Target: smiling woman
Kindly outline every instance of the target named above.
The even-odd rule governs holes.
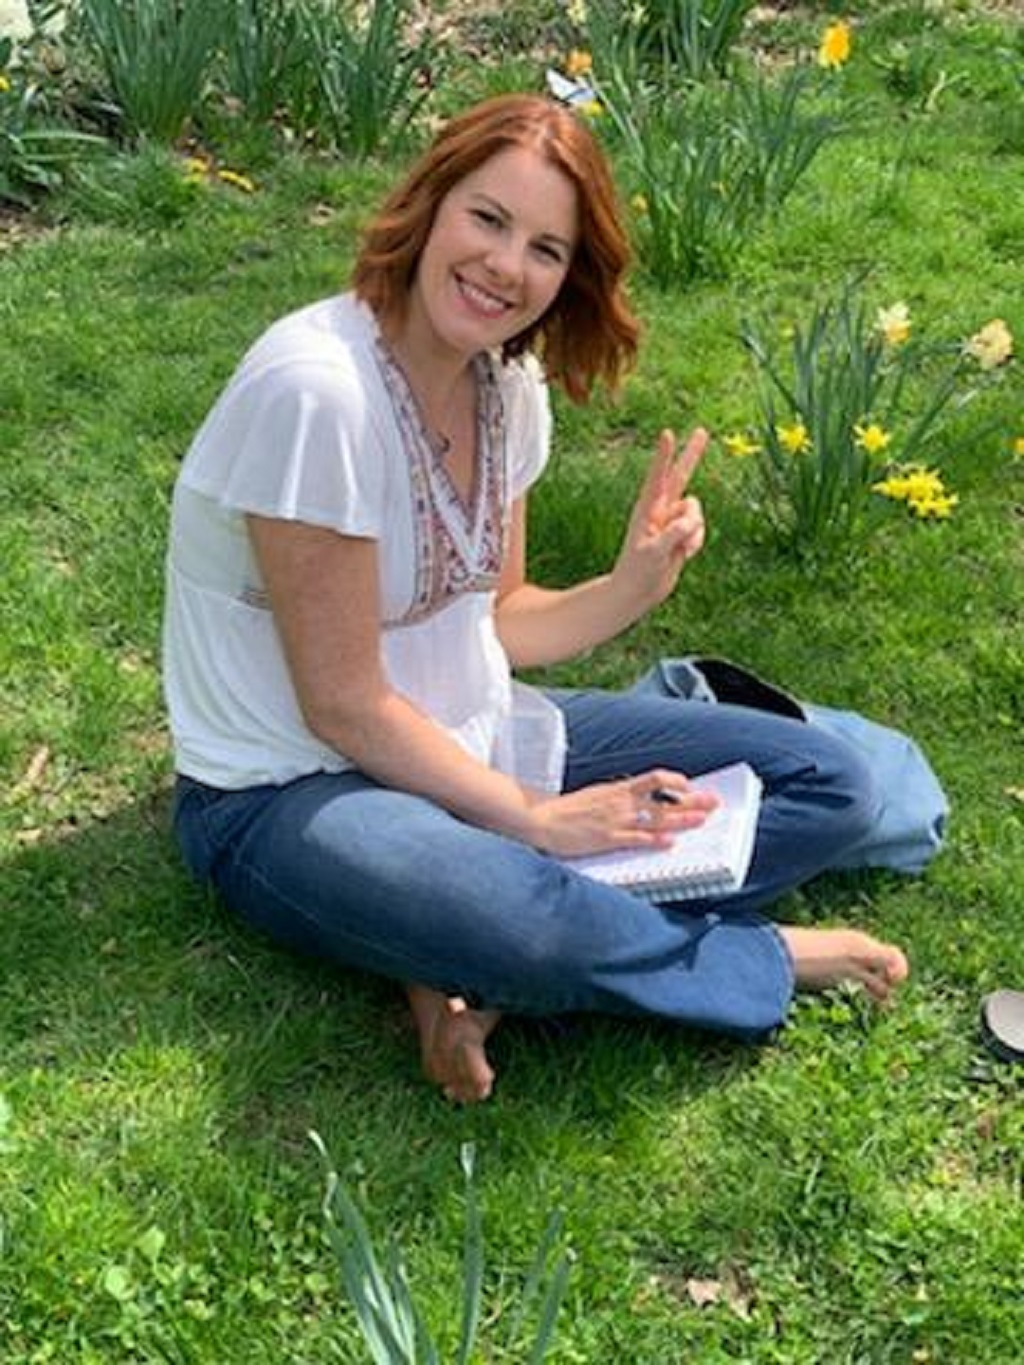
[[[513,147],[497,153],[455,185],[438,207],[400,317],[381,322],[390,346],[418,394],[425,422],[443,446],[452,475],[468,500],[476,461],[473,394],[468,391],[472,357],[529,334],[549,312],[567,277],[578,233],[576,191],[570,179],[532,148]]]
[[[533,153],[535,161],[574,190],[572,245],[566,276],[549,313],[505,340],[501,352],[505,361],[534,348],[541,350],[548,379],[561,385],[575,402],[586,399],[598,379],[614,388],[635,359],[638,330],[622,285],[629,258],[628,242],[620,220],[616,191],[605,161],[584,122],[566,108],[532,96],[513,96],[481,104],[450,124],[385,203],[367,231],[353,278],[354,289],[387,327],[403,317],[409,302],[409,291],[441,203],[449,193],[496,158],[513,150]],[[516,202],[532,212],[543,199],[540,184],[527,173],[527,184],[518,184]],[[508,185],[498,199],[507,215]]]
[[[546,380],[582,402],[599,381],[614,388],[635,360],[637,328],[624,291],[627,247],[607,166],[587,126],[569,111],[536,96],[505,96],[475,107],[446,127],[368,227],[350,293],[313,304],[275,323],[249,352],[193,442],[174,493],[165,631],[165,677],[179,776],[175,821],[185,858],[237,914],[295,949],[394,978],[407,988],[428,1076],[459,1101],[486,1098],[494,1079],[485,1043],[503,1011],[646,1013],[751,1039],[766,1036],[784,1020],[794,988],[852,980],[883,1000],[907,972],[900,950],[851,930],[779,929],[759,915],[761,906],[837,861],[875,818],[872,776],[853,752],[820,729],[761,712],[595,692],[548,692],[515,681],[512,670],[572,658],[613,637],[665,599],[705,540],[702,506],[687,489],[708,441],[699,429],[677,454],[674,435],[663,431],[611,571],[567,589],[547,590],[527,581],[526,498],[548,459],[550,418]],[[744,759],[758,771],[766,793],[750,877],[738,894],[664,909],[571,870],[565,858],[616,849],[659,849],[705,820],[715,801],[685,776]]]

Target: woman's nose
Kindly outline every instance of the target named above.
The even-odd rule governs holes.
[[[486,265],[494,276],[503,280],[518,280],[522,276],[525,258],[525,251],[522,244],[510,235],[494,243],[486,258]]]

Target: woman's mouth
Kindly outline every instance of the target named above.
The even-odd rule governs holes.
[[[455,275],[459,291],[464,300],[476,311],[490,318],[498,318],[502,316],[512,307],[510,303],[472,283],[461,276]]]

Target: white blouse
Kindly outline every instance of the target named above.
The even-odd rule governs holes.
[[[164,630],[164,678],[178,771],[212,786],[235,789],[354,766],[308,730],[300,711],[245,524],[245,513],[300,521],[378,543],[383,662],[389,682],[479,760],[544,790],[559,790],[562,782],[566,740],[560,711],[538,691],[515,682],[494,626],[494,597],[507,543],[512,503],[537,479],[548,457],[550,417],[545,386],[533,359],[506,365],[490,355],[477,356],[478,469],[471,498],[464,502],[428,438],[414,395],[368,310],[350,294],[318,302],[275,323],[251,349],[197,434],[181,470],[173,500]]]

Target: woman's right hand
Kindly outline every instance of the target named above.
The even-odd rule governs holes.
[[[685,775],[660,768],[632,778],[588,786],[566,794],[542,797],[531,805],[528,843],[563,858],[630,848],[658,849],[668,846],[677,832],[702,825],[719,800],[713,793],[693,791]]]

